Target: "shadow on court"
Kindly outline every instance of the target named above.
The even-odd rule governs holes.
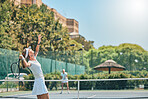
[[[80,91],[79,94],[79,99],[148,99],[148,90],[133,90],[135,91],[131,90],[132,91],[128,90],[129,91],[121,90],[117,90],[115,91]],[[49,90],[49,93],[50,99],[78,99],[78,91],[70,91],[70,94],[67,93],[67,91],[64,91],[63,94],[60,94],[60,91],[56,91],[50,92]],[[22,93],[20,94],[8,96],[4,96],[2,97],[1,95],[0,99],[37,99],[35,95],[31,95],[31,93],[23,94]]]

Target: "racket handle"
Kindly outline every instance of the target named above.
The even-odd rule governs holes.
[[[20,67],[20,60],[22,59],[19,59],[18,64],[19,69]]]
[[[21,58],[20,60],[19,58],[18,63],[18,67],[20,64]]]
[[[19,79],[20,73],[20,60],[22,59],[19,59],[18,64],[19,72],[18,77]]]

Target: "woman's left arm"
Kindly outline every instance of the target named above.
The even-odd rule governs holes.
[[[36,57],[37,57],[39,50],[39,48],[42,36],[41,35],[40,33],[38,36],[38,43],[36,47],[35,56]]]

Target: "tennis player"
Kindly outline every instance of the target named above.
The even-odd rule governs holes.
[[[62,94],[63,90],[63,86],[65,82],[67,84],[67,88],[68,94],[70,93],[69,90],[68,81],[64,81],[67,80],[68,80],[67,73],[66,74],[65,69],[63,69],[63,72],[61,74],[61,79],[63,80],[62,83],[62,89],[60,94]]]
[[[22,55],[18,56],[20,57],[18,58],[22,60],[23,67],[26,68],[24,67],[29,67],[33,74],[35,78],[35,80],[33,88],[32,95],[37,95],[37,98],[40,99],[49,99],[49,96],[47,88],[45,84],[43,73],[41,68],[41,64],[36,60],[37,54],[38,56],[39,48],[42,36],[40,35],[38,35],[38,45],[37,43],[35,54],[34,51],[29,47],[30,48],[25,48],[23,51]],[[26,61],[29,60],[28,62]]]

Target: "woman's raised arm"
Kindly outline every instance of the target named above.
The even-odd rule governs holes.
[[[30,67],[31,65],[31,64],[27,62],[23,56],[24,55],[20,55],[19,58],[20,60],[21,58],[22,62],[23,68]]]
[[[40,33],[38,36],[38,43],[36,47],[35,56],[36,57],[37,57],[39,50],[39,48],[42,36],[41,35]]]

